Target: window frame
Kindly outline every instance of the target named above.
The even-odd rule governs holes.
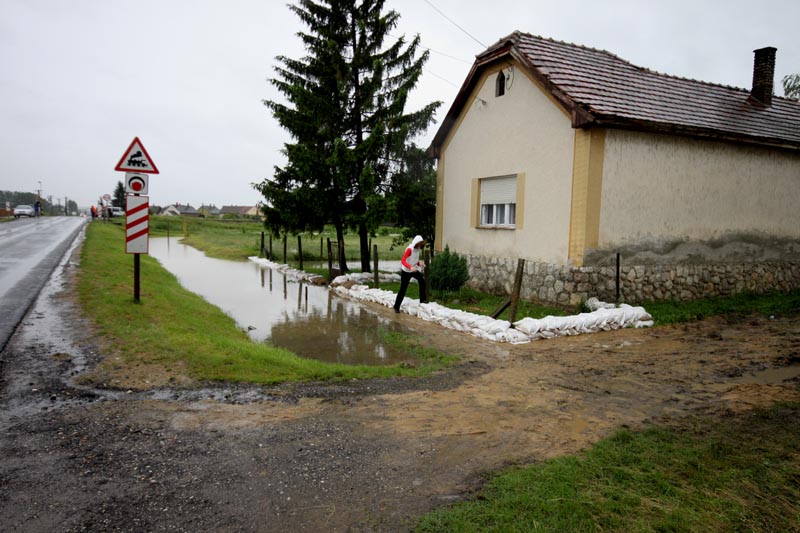
[[[520,176],[516,174],[484,178],[478,179],[478,214],[476,227],[479,229],[517,229],[517,208],[520,180]],[[494,180],[514,180],[514,202],[505,202],[483,203],[484,183]]]
[[[504,71],[500,70],[497,75],[495,82],[495,97],[501,97],[505,95],[506,87],[506,77]]]

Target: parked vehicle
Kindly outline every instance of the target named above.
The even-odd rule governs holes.
[[[21,204],[14,208],[13,214],[16,219],[22,216],[33,217],[35,216],[35,212],[33,207],[29,205]]]
[[[109,207],[110,211],[110,216],[113,217],[120,216],[124,217],[126,215],[125,210],[119,207],[114,206],[110,206],[112,207]]]

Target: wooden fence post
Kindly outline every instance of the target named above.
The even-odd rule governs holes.
[[[514,323],[518,307],[524,270],[525,259],[519,258],[518,262],[513,290],[511,296],[510,306],[508,316],[508,321]]]
[[[378,260],[378,248],[377,244],[373,246],[374,281],[374,287],[379,289],[379,283]]]
[[[265,232],[261,231],[260,246],[260,256],[264,258],[265,250]]]
[[[287,264],[287,233],[284,233],[283,240],[283,264]]]
[[[328,274],[329,280],[333,280],[332,272],[333,268],[332,263],[333,263],[332,254],[332,244],[330,238],[327,239],[328,262]]]
[[[303,263],[302,246],[301,235],[297,236],[298,243],[299,265],[299,270],[303,271]]]
[[[431,295],[430,270],[430,250],[426,249],[424,253],[424,277],[426,298],[430,301]]]

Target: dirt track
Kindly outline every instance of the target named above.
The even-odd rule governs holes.
[[[778,400],[797,399],[800,370],[800,317],[750,317],[732,322],[717,318],[685,326],[610,332],[512,346],[486,342],[405,316],[399,317],[437,348],[463,356],[462,366],[421,381],[395,379],[331,386],[316,384],[276,387],[211,387],[194,390],[142,389],[146,375],[119,367],[114,390],[75,385],[71,380],[100,359],[90,337],[76,334],[92,330],[78,316],[65,274],[45,292],[2,356],[2,414],[0,418],[0,531],[376,531],[407,531],[419,514],[462,497],[489,471],[510,463],[531,462],[578,451],[618,428],[692,414],[726,415]]]

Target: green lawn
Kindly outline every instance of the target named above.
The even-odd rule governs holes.
[[[510,469],[494,478],[479,492],[466,501],[432,512],[421,519],[416,530],[422,532],[565,532],[582,531],[647,532],[800,531],[800,416],[800,404],[792,403],[722,421],[697,419],[690,426],[679,429],[659,427],[638,431],[621,430],[580,455],[558,458],[534,466]]]

